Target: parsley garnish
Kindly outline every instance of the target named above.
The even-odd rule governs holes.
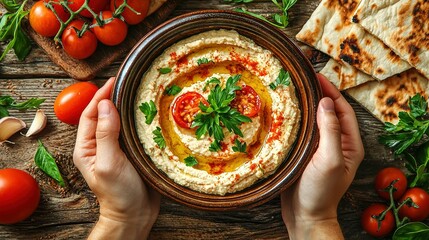
[[[380,136],[379,141],[389,147],[395,150],[395,154],[400,154],[404,152],[407,148],[414,144],[419,142],[422,138],[424,134],[429,135],[428,129],[429,127],[429,123],[427,111],[428,105],[424,97],[418,94],[409,99],[409,103],[410,113],[402,111],[398,114],[399,118],[399,122],[395,125],[386,121],[385,126],[385,130],[389,133],[386,135]]]
[[[16,103],[16,101],[10,96],[0,96],[0,118],[4,117],[9,116],[9,112],[8,110],[12,109],[17,110],[21,110],[19,111],[30,109],[35,109],[39,107],[45,100],[46,99],[32,98],[26,101],[20,103]]]
[[[216,140],[214,141],[213,141],[209,147],[209,151],[213,152],[217,152],[217,151],[221,150],[221,142]]]
[[[239,152],[246,153],[246,150],[247,146],[246,142],[241,142],[237,139],[235,139],[235,146],[232,147],[233,151],[235,152]]]
[[[203,89],[203,91],[207,91],[206,90],[209,84],[219,84],[221,83],[219,79],[215,77],[212,77],[208,80],[207,81]]]
[[[277,7],[281,12],[280,14],[277,13],[272,16],[274,22],[271,21],[259,14],[254,13],[246,10],[242,8],[239,8],[235,9],[235,11],[247,14],[260,19],[273,25],[280,28],[285,28],[288,26],[289,22],[289,18],[288,11],[297,1],[298,0],[282,0],[280,4],[278,0],[272,0],[272,1]]]
[[[166,143],[164,138],[163,137],[161,132],[161,128],[159,127],[158,127],[152,132],[154,136],[153,139],[158,146],[162,149],[166,147]]]
[[[140,105],[139,108],[145,115],[146,119],[145,123],[147,124],[151,124],[154,118],[157,113],[157,110],[154,102],[152,101],[154,100],[150,100],[150,102],[145,102]]]
[[[169,86],[165,89],[164,93],[167,95],[173,96],[177,94],[182,90],[179,86],[175,85],[171,85],[173,86]]]
[[[198,65],[211,63],[214,61],[208,59],[204,57],[205,58],[201,58],[197,60],[197,63]]]
[[[192,156],[189,156],[185,158],[184,161],[186,166],[190,166],[191,167],[198,164],[198,162],[196,158]]]
[[[279,73],[278,77],[276,78],[274,82],[270,83],[269,85],[272,90],[274,90],[280,85],[282,85],[289,86],[290,82],[290,76],[289,72],[285,70],[282,68]]]
[[[165,67],[166,68],[161,68],[157,70],[162,74],[167,74],[171,72],[173,70],[171,68]]]
[[[236,96],[235,92],[242,88],[236,85],[241,76],[242,75],[236,75],[228,78],[224,89],[222,89],[218,83],[215,88],[211,90],[208,99],[209,107],[201,103],[199,105],[201,112],[196,115],[190,128],[197,127],[196,134],[197,139],[200,139],[203,135],[207,133],[211,136],[214,136],[215,141],[221,141],[225,138],[222,127],[226,127],[230,131],[242,137],[243,135],[238,126],[245,122],[251,122],[250,118],[241,114],[235,109],[230,107],[229,105]]]

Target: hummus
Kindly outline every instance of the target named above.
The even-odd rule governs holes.
[[[151,158],[155,165],[177,183],[199,192],[222,195],[239,191],[274,173],[278,167],[286,158],[296,138],[299,127],[301,114],[292,79],[287,79],[286,72],[279,60],[275,58],[271,52],[262,48],[249,39],[231,30],[214,30],[195,35],[179,42],[166,49],[153,63],[143,77],[136,98],[135,113],[138,135],[146,153]],[[211,113],[209,109],[216,109],[213,103],[221,97],[222,93],[233,97],[232,101],[224,102],[226,107]],[[148,122],[148,111],[142,111],[142,104],[148,105],[152,100],[157,110],[152,109],[153,120]],[[203,124],[213,127],[214,131],[203,131]],[[180,90],[173,93],[167,91],[173,88]],[[186,128],[179,118],[189,124]],[[190,100],[186,96],[200,96]],[[195,114],[185,114],[186,109]],[[197,136],[201,130],[204,134]]]

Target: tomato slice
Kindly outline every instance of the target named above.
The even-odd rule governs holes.
[[[259,96],[253,88],[247,85],[244,85],[241,90],[236,91],[236,97],[231,103],[231,107],[236,109],[242,114],[248,117],[252,117],[257,116],[259,112],[261,107],[261,101]]]
[[[202,95],[196,92],[188,92],[178,96],[172,106],[172,114],[175,121],[180,127],[186,128],[190,129],[196,114],[202,111],[199,109],[199,104],[201,101],[204,105],[209,106],[209,104]]]

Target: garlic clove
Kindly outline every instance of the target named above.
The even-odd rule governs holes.
[[[26,124],[20,119],[13,117],[5,117],[0,119],[0,143],[4,142],[5,141],[10,137],[22,129],[26,127]]]
[[[38,133],[44,129],[46,125],[47,121],[47,118],[43,110],[39,109],[38,109],[35,116],[29,129],[25,135],[27,137],[29,137]]]

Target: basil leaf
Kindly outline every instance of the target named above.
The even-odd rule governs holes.
[[[398,228],[397,229],[394,233],[392,239],[395,240],[425,240],[429,239],[429,227],[425,224],[421,222],[412,222],[405,224]]]
[[[53,157],[47,150],[44,146],[42,142],[39,140],[39,145],[34,158],[36,165],[44,172],[58,182],[59,185],[63,187],[65,186],[65,184],[57,165],[54,158]]]

